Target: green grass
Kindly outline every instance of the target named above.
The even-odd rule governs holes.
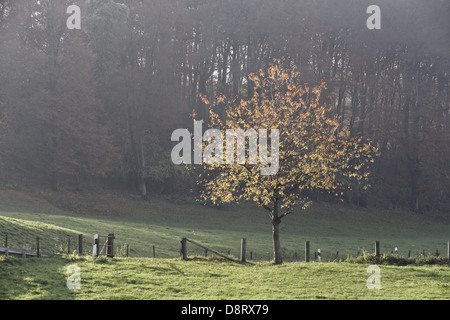
[[[112,259],[100,258],[96,260],[91,257],[78,258],[62,257],[42,259],[34,258],[24,259],[7,257],[0,257],[0,272],[4,275],[0,283],[0,299],[28,300],[42,299],[121,300],[131,299],[162,300],[258,300],[339,299],[450,299],[450,268],[446,266],[409,266],[405,267],[381,266],[381,289],[367,289],[367,279],[371,275],[367,273],[368,265],[344,263],[286,263],[280,266],[275,266],[268,263],[239,264],[217,259],[194,258],[187,261],[177,259],[117,258]],[[81,290],[69,290],[66,285],[68,276],[65,271],[70,264],[80,267]]]
[[[92,249],[93,235],[115,233],[117,254],[124,256],[124,245],[129,244],[131,257],[151,257],[153,245],[159,258],[175,258],[179,256],[181,237],[188,237],[203,243],[225,253],[230,251],[232,256],[239,256],[241,238],[247,238],[247,253],[252,252],[255,261],[269,261],[272,257],[271,226],[268,216],[263,209],[248,205],[226,209],[215,209],[189,203],[177,204],[167,200],[156,198],[149,202],[133,201],[146,207],[122,212],[107,216],[83,216],[62,212],[49,214],[41,211],[29,212],[0,211],[0,247],[3,243],[4,234],[8,233],[9,247],[34,248],[36,235],[40,237],[42,250],[67,252],[68,236],[71,240],[71,251],[76,248],[77,234],[84,234],[84,247],[87,252]],[[375,241],[380,241],[382,253],[388,254],[398,247],[400,255],[406,257],[410,249],[413,257],[424,253],[433,254],[437,251],[445,255],[450,235],[450,224],[440,222],[438,218],[408,213],[317,204],[305,211],[298,210],[284,219],[281,225],[281,241],[285,261],[294,261],[303,260],[305,240],[311,242],[311,252],[321,249],[322,261],[334,261],[338,250],[341,260],[364,251],[373,252]],[[193,255],[204,255],[204,250],[188,244],[188,252]]]
[[[149,201],[131,200],[111,203],[99,197],[98,201],[103,207],[90,213],[76,213],[60,209],[43,202],[31,202],[23,206],[0,200],[0,246],[3,246],[3,236],[8,233],[8,247],[34,249],[36,236],[40,237],[41,252],[67,252],[67,239],[71,238],[71,251],[76,249],[77,234],[84,234],[84,248],[87,253],[91,250],[94,234],[115,233],[116,257],[112,260],[104,258],[80,257],[69,255],[51,258],[23,258],[0,257],[0,299],[245,299],[450,299],[450,269],[448,265],[411,265],[403,266],[381,265],[382,290],[369,290],[366,286],[368,264],[342,262],[334,263],[337,250],[340,258],[354,257],[361,251],[373,252],[374,242],[380,240],[382,253],[388,254],[397,246],[403,258],[411,251],[411,256],[416,257],[423,252],[445,254],[450,235],[450,224],[442,216],[420,215],[402,212],[316,204],[305,211],[298,210],[284,219],[281,225],[281,240],[285,263],[280,266],[272,265],[271,223],[264,210],[250,205],[235,206],[221,209],[210,208],[187,202],[177,202],[172,199],[153,198]],[[210,246],[219,251],[239,257],[240,238],[247,238],[247,253],[253,252],[253,263],[243,265],[212,258],[200,258],[205,251],[188,243],[189,262],[179,260],[180,241],[182,237],[188,237]],[[81,268],[82,290],[68,290],[66,286],[66,268],[73,263]],[[321,248],[323,263],[303,263],[305,241],[310,241],[312,253]],[[124,258],[124,244],[129,244],[131,258]],[[156,259],[152,259],[152,245],[156,248]]]

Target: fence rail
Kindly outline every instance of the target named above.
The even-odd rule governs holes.
[[[49,255],[45,254],[41,254],[37,252],[33,251],[18,249],[2,247],[0,247],[0,254],[3,254],[7,256],[11,255],[20,256],[24,258],[28,257],[26,256],[39,257],[46,257]]]
[[[181,243],[181,255],[183,259],[183,260],[187,260],[187,242],[193,243],[193,244],[202,248],[208,251],[210,251],[215,254],[222,257],[235,262],[239,262],[239,261],[216,250],[206,246],[200,243],[188,238],[182,238]]]

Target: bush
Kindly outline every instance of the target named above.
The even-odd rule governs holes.
[[[417,258],[416,259],[416,264],[423,265],[433,265],[431,264],[446,265],[444,264],[450,265],[450,260],[445,257],[446,256],[442,256],[436,257],[438,256],[434,256],[428,255],[430,256],[421,255]]]
[[[345,261],[350,263],[371,264],[394,265],[400,266],[411,265],[411,264],[418,265],[431,265],[435,264],[442,265],[450,265],[450,261],[447,257],[443,256],[427,256],[421,255],[416,258],[405,258],[395,255],[391,254],[387,255],[384,254],[377,257],[374,253],[372,254],[363,251],[363,254],[357,257],[350,257]]]
[[[98,257],[94,259],[94,263],[101,264],[108,264],[110,262],[110,258],[109,260],[108,258],[104,256],[99,256],[101,257]]]

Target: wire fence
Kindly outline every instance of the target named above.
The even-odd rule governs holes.
[[[93,256],[94,251],[94,235],[82,234],[68,234],[64,236],[47,236],[41,233],[37,236],[27,235],[19,233],[0,233],[0,254],[10,254],[14,252],[19,253],[25,251],[30,255],[37,253],[41,256],[52,256],[72,254]],[[304,248],[297,250],[287,250],[282,248],[283,260],[287,262],[313,261],[326,262],[337,262],[344,261],[350,257],[357,257],[369,253],[376,253],[380,255],[392,255],[407,258],[413,258],[430,256],[450,258],[450,240],[446,245],[446,250],[408,250],[403,250],[400,254],[394,250],[383,252],[376,252],[377,248],[371,251],[361,247],[352,255],[338,250],[329,248],[310,250],[310,245],[308,240]],[[143,245],[139,243],[126,243],[114,240],[114,244],[111,248],[110,256],[119,257],[158,258],[179,258],[182,254],[182,248],[180,240],[180,247],[166,248],[156,245]],[[273,251],[257,251],[247,248],[244,254],[244,261],[271,261],[273,257]],[[217,255],[213,251],[190,244],[188,251],[190,257],[212,257]],[[222,254],[238,259],[242,259],[242,247],[222,250]],[[106,254],[106,241],[100,241],[97,249],[99,254]],[[442,243],[438,246],[443,248]]]

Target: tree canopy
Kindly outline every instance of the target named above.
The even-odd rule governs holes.
[[[282,218],[290,214],[297,203],[306,206],[309,200],[304,191],[319,190],[336,193],[350,187],[351,183],[363,185],[366,190],[369,173],[369,164],[374,162],[374,158],[377,154],[377,147],[362,137],[349,137],[348,128],[339,129],[339,124],[333,117],[332,108],[325,103],[322,95],[325,90],[325,84],[315,87],[300,84],[299,75],[295,68],[285,69],[275,62],[265,70],[261,69],[257,74],[250,74],[249,78],[254,84],[253,96],[249,99],[228,99],[222,95],[217,96],[210,110],[211,126],[220,128],[224,137],[229,129],[248,131],[253,129],[254,131],[279,129],[279,136],[275,139],[271,136],[271,153],[276,153],[278,165],[277,170],[268,175],[261,174],[261,168],[264,164],[250,164],[251,153],[246,151],[246,161],[224,165],[225,161],[204,165],[205,169],[211,173],[205,177],[206,189],[202,195],[206,199],[222,202],[237,202],[241,200],[252,200],[269,211],[274,231],[274,263],[281,263],[281,249],[278,236],[278,226]],[[227,139],[226,149],[222,156],[229,152],[234,153],[234,143],[229,144]],[[261,145],[261,136],[259,142],[259,158],[263,148],[267,148],[267,143]],[[245,140],[241,139],[240,144],[246,144]],[[273,143],[277,143],[277,149],[273,148]],[[218,112],[226,110],[223,116]]]

